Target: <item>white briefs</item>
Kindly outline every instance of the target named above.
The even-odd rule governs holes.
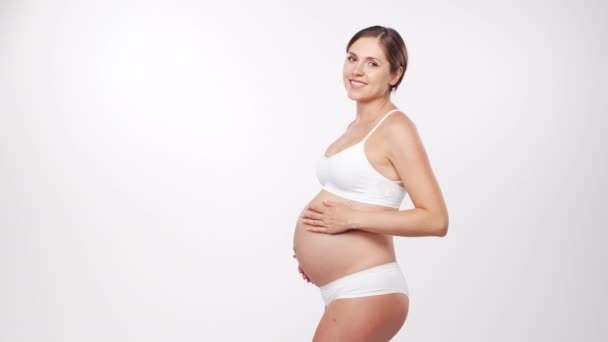
[[[354,273],[345,276],[320,287],[321,294],[327,307],[333,300],[341,298],[351,298],[362,297],[394,293],[401,293],[408,296],[408,286],[403,274],[397,262],[389,263],[373,267]]]

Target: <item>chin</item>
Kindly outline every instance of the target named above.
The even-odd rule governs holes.
[[[347,90],[347,96],[351,99],[355,101],[365,101],[370,99],[370,97],[369,95],[356,92],[354,92]]]

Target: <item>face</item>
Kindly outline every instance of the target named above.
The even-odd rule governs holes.
[[[362,37],[353,43],[349,49],[344,63],[343,74],[344,84],[349,98],[358,101],[367,101],[386,96],[389,94],[390,85],[394,85],[398,80],[402,69],[398,69],[395,74],[391,74],[390,69],[390,65],[383,51],[378,39],[374,37]]]

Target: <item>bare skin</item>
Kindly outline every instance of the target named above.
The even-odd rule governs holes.
[[[351,230],[336,234],[320,234],[309,231],[310,226],[299,219],[295,229],[294,240],[294,255],[299,263],[298,267],[302,272],[303,276],[317,286],[322,286],[334,280],[349,274],[389,262],[395,261],[395,255],[392,236],[367,232],[358,230]],[[394,211],[398,209],[351,201],[322,190],[306,207],[322,205],[323,200],[330,200],[337,204],[341,204],[361,212],[388,211]]]
[[[403,325],[407,317],[409,305],[409,298],[402,294],[388,294],[384,295],[334,300],[326,309],[318,325],[313,338],[313,342],[340,341],[359,342],[381,342],[388,341],[395,336]]]
[[[444,236],[447,231],[447,210],[427,157],[414,125],[405,115],[391,114],[365,142],[364,153],[371,166],[388,179],[401,180],[401,185],[407,189],[415,209],[400,211],[395,208],[352,201],[322,190],[304,207],[296,225],[294,237],[294,256],[298,262],[298,270],[304,279],[318,286],[322,286],[343,276],[395,260],[393,236]],[[403,71],[402,67],[391,73],[384,51],[376,38],[365,37],[357,40],[349,49],[344,65],[343,78],[348,97],[357,102],[357,112],[355,120],[350,124],[344,134],[325,151],[325,156],[330,157],[361,141],[384,114],[396,108],[390,101],[389,86],[395,84]],[[401,328],[406,320],[409,308],[409,297],[399,293],[334,300],[327,306],[314,335],[314,341],[389,341]]]

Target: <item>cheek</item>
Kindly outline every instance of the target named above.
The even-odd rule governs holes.
[[[384,72],[370,72],[369,75],[371,81],[378,86],[384,87],[384,86],[389,84],[390,80],[389,75]]]
[[[346,76],[350,74],[352,69],[352,67],[346,63],[345,63],[343,67],[343,75]]]
[[[380,76],[375,72],[371,71],[372,72],[368,72],[368,81],[375,86],[378,86],[382,81],[382,77],[378,77]]]

